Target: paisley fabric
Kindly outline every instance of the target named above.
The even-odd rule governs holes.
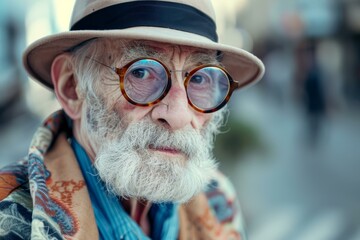
[[[0,170],[0,239],[98,239],[99,235],[89,195],[89,191],[73,151],[68,140],[70,130],[67,126],[64,111],[58,111],[49,117],[36,132],[31,143],[28,156],[23,160]],[[245,239],[240,211],[232,185],[221,173],[217,173],[206,191],[193,198],[190,202],[182,205],[178,208],[180,225],[179,239]]]

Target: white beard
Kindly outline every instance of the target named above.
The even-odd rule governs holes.
[[[99,150],[96,155],[95,165],[100,177],[105,183],[108,191],[124,198],[135,198],[144,199],[153,202],[186,202],[194,196],[204,190],[217,166],[211,154],[213,140],[212,133],[216,130],[205,129],[202,135],[191,127],[173,132],[153,122],[149,117],[123,127],[118,115],[112,111],[93,109],[99,103],[90,106],[91,119],[87,119],[91,138],[98,140]],[[175,149],[183,154],[168,155],[151,150],[149,146],[155,148],[166,147]],[[214,128],[213,124],[208,124]]]

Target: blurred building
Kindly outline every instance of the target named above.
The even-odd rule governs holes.
[[[234,179],[248,224],[251,239],[258,240],[266,239],[297,240],[307,239],[322,240],[350,240],[360,239],[360,232],[358,226],[360,219],[358,204],[359,195],[356,189],[360,183],[360,177],[355,169],[359,169],[360,115],[360,2],[356,0],[250,0],[244,0],[232,5],[235,15],[225,16],[224,22],[231,23],[233,30],[223,39],[232,38],[231,33],[236,32],[237,43],[252,51],[264,61],[266,69],[264,79],[256,86],[233,96],[232,109],[236,116],[249,122],[256,127],[267,147],[268,153],[264,155],[256,151],[233,161],[228,165],[223,164],[224,168]],[[226,0],[226,4],[231,5],[231,0]]]
[[[1,1],[0,6],[0,40],[1,44],[0,53],[0,117],[4,118],[5,111],[7,114],[11,108],[20,101],[23,93],[23,86],[25,82],[26,76],[22,66],[21,55],[22,51],[25,49],[26,43],[25,39],[26,35],[25,20],[27,4],[20,0],[15,0],[11,1]]]

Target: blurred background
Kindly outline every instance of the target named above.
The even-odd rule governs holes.
[[[233,181],[240,200],[250,240],[360,240],[360,118],[360,1],[356,0],[213,0],[217,12],[218,30],[221,42],[240,47],[252,52],[263,60],[267,70],[263,80],[258,84],[235,93],[230,104],[231,114],[222,134],[217,137],[215,153],[220,162],[220,167]],[[7,0],[0,3],[0,135],[0,167],[18,159],[25,155],[33,133],[44,118],[59,107],[52,93],[27,77],[21,62],[21,54],[26,46],[42,36],[68,29],[73,0]]]

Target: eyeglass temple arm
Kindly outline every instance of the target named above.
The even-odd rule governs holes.
[[[88,59],[93,61],[99,64],[108,68],[109,68],[115,72],[116,72],[116,68],[114,67],[109,66],[99,61],[88,56],[85,58],[89,58]]]

